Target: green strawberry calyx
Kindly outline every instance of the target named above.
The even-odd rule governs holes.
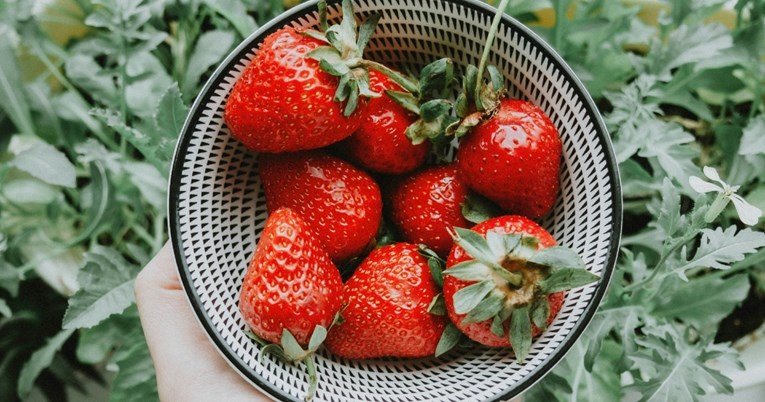
[[[489,58],[502,15],[509,4],[509,0],[502,0],[498,6],[491,25],[489,31],[478,67],[469,65],[463,78],[462,89],[455,102],[455,112],[458,118],[445,129],[447,135],[459,138],[470,132],[472,128],[494,115],[499,107],[501,99],[505,96],[504,77],[496,67],[488,63]],[[488,83],[483,79],[486,72],[489,77]]]
[[[327,7],[326,0],[319,0],[318,6],[321,31],[313,30],[305,30],[303,34],[326,43],[326,46],[321,46],[309,52],[307,56],[318,61],[321,69],[330,74],[339,78],[338,86],[335,93],[334,100],[338,102],[346,102],[343,113],[347,118],[356,110],[360,97],[374,98],[383,95],[371,90],[369,82],[369,70],[373,69],[389,77],[406,91],[416,93],[420,90],[419,86],[407,77],[380,63],[364,59],[363,53],[381,17],[379,13],[371,14],[359,27],[356,22],[351,0],[342,0],[342,18],[340,23],[329,26],[327,19]]]
[[[321,325],[316,325],[312,333],[306,348],[302,347],[292,333],[286,328],[283,329],[279,344],[267,342],[250,331],[247,331],[247,335],[254,340],[262,347],[260,357],[261,361],[265,356],[270,355],[286,363],[296,363],[301,362],[305,365],[308,378],[308,389],[304,398],[305,401],[311,401],[315,395],[318,384],[318,377],[314,360],[314,356],[316,352],[326,339],[328,333],[328,329]],[[343,318],[341,314],[342,310],[336,313],[332,322],[329,327],[330,328],[343,322]]]
[[[542,330],[546,329],[550,310],[548,295],[554,293],[583,286],[597,281],[600,277],[589,272],[580,256],[570,248],[555,246],[538,249],[538,239],[532,236],[489,230],[485,236],[469,229],[455,228],[450,232],[455,241],[472,259],[461,262],[444,270],[443,274],[465,281],[474,282],[454,293],[452,303],[456,314],[465,315],[461,323],[463,325],[491,320],[491,332],[498,336],[508,336],[517,359],[522,362],[530,351],[532,336],[532,323]],[[504,329],[509,319],[509,332]]]

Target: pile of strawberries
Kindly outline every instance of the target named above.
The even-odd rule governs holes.
[[[597,280],[574,251],[557,245],[552,236],[532,220],[550,212],[558,193],[561,142],[555,127],[542,110],[528,101],[505,98],[501,75],[492,66],[467,67],[460,83],[450,59],[440,59],[423,68],[416,80],[381,64],[363,59],[363,48],[373,33],[379,16],[372,16],[357,29],[350,0],[343,1],[343,22],[328,27],[325,4],[320,1],[321,31],[282,28],[267,37],[233,89],[225,107],[225,120],[232,135],[257,154],[269,215],[242,285],[240,307],[244,319],[266,351],[290,361],[304,361],[312,374],[312,355],[323,343],[333,355],[351,359],[439,356],[459,343],[462,335],[489,347],[511,347],[520,362],[527,356],[533,340],[551,323],[563,303],[564,291]],[[455,162],[445,162],[441,153],[452,143],[458,143]],[[313,380],[308,397],[316,390]]]

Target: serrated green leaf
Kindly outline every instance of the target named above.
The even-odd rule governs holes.
[[[177,133],[169,135],[173,131],[166,126],[162,131],[158,131],[157,121],[152,121],[138,128],[125,124],[122,119],[119,113],[113,110],[103,109],[92,109],[91,114],[104,124],[111,128],[118,134],[123,137],[141,153],[146,159],[146,161],[152,164],[163,173],[168,171],[170,161],[172,157],[177,139]],[[169,115],[177,117],[179,113],[174,113]]]
[[[29,394],[36,379],[51,363],[55,355],[74,332],[74,329],[64,329],[54,336],[48,339],[43,347],[35,351],[22,368],[18,378],[17,392],[19,397],[24,400]]]
[[[712,390],[722,393],[732,393],[731,380],[709,365],[711,359],[731,359],[735,353],[728,345],[718,345],[708,341],[689,343],[685,336],[675,328],[669,325],[645,327],[643,336],[636,338],[640,348],[627,356],[644,375],[635,377],[635,383],[624,388],[626,392],[635,391],[643,402],[664,401],[692,401]]]
[[[206,71],[212,67],[217,65],[229,51],[234,44],[236,37],[231,31],[215,30],[208,32],[204,32],[199,36],[189,57],[185,73],[182,78],[181,91],[188,99],[196,94],[195,92],[199,85],[201,78]]]
[[[731,264],[743,260],[747,254],[755,253],[759,248],[765,247],[765,233],[754,231],[748,228],[737,231],[736,226],[731,226],[724,230],[719,227],[713,230],[707,229],[702,230],[701,242],[693,257],[679,266],[673,269],[681,278],[685,278],[685,272],[694,268],[728,269]]]
[[[120,313],[136,301],[133,289],[133,284],[138,268],[131,265],[115,250],[108,248],[97,246],[92,248],[85,256],[85,262],[78,275],[78,281],[81,287],[68,301],[69,306],[63,320],[63,327],[67,329],[86,328],[92,327],[113,314]]]
[[[49,184],[72,188],[76,187],[76,176],[75,167],[65,154],[49,144],[43,143],[39,143],[18,154],[10,161],[10,165],[22,170],[43,181]]]
[[[752,155],[765,154],[765,134],[765,115],[759,115],[749,121],[744,129],[743,129],[738,152],[739,155]]]
[[[145,51],[131,56],[125,67],[127,71],[128,79],[127,84],[124,89],[124,98],[129,112],[143,119],[148,119],[152,117],[157,109],[157,100],[162,98],[167,92],[170,87],[177,85],[166,71],[160,60],[152,53]]]
[[[495,287],[493,280],[485,280],[465,287],[454,293],[452,302],[456,313],[459,314],[467,314],[481,302]]]
[[[115,73],[100,66],[92,56],[84,54],[75,54],[66,60],[64,67],[68,78],[80,88],[90,94],[103,105],[111,105],[116,103],[118,98],[118,90],[115,81]]]
[[[513,350],[519,363],[523,362],[527,356],[531,348],[532,340],[531,323],[528,306],[521,307],[516,307],[513,311],[510,317],[510,325],[509,338]]]
[[[159,401],[156,379],[156,374],[153,362],[146,342],[139,325],[134,325],[132,331],[125,337],[125,341],[110,359],[108,366],[111,370],[116,370],[116,375],[112,382],[109,398],[109,402],[134,402]]]
[[[672,69],[686,64],[699,62],[703,60],[719,57],[723,51],[732,47],[733,43],[731,33],[723,26],[719,24],[698,24],[696,25],[681,25],[670,33],[665,44],[655,40],[651,50],[652,60],[651,72],[660,77],[669,77]]]
[[[245,3],[235,0],[203,0],[206,5],[226,18],[235,28],[238,34],[243,38],[247,37],[256,30],[258,26],[254,19],[248,14]]]
[[[644,142],[638,156],[655,159],[658,165],[668,176],[672,178],[689,194],[696,194],[689,188],[688,181],[690,176],[701,176],[701,169],[692,162],[700,155],[700,150],[692,134],[688,133],[679,125],[658,120],[651,120],[644,123],[640,129],[649,134],[644,136]]]
[[[79,330],[79,338],[76,351],[77,358],[83,363],[94,364],[102,363],[109,357],[112,352],[124,343],[132,335],[139,336],[133,329],[140,325],[135,304],[126,310],[121,314],[112,315],[91,328],[87,328]]]
[[[724,279],[712,276],[704,276],[688,282],[683,281],[674,276],[669,276],[661,287],[667,291],[659,293],[651,309],[653,315],[670,319],[676,319],[700,329],[716,325],[726,317],[747,297],[750,287],[748,275],[740,274]]]
[[[458,328],[451,323],[448,323],[445,328],[441,336],[437,345],[435,353],[435,357],[438,357],[446,353],[455,347],[459,342],[462,336],[462,334]]]
[[[167,197],[167,178],[153,165],[142,162],[125,162],[124,167],[132,182],[139,191],[143,199],[153,207],[159,214],[163,214],[166,209]]]

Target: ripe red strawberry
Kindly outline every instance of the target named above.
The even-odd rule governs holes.
[[[337,145],[342,155],[357,165],[374,172],[388,174],[403,174],[414,170],[423,165],[430,149],[430,142],[426,141],[415,146],[406,135],[407,128],[417,120],[417,116],[403,108],[390,97],[385,94],[381,97],[370,99],[366,110],[366,114],[359,128],[355,133]],[[381,94],[386,90],[402,91],[401,87],[386,76],[375,71],[370,71],[370,89]]]
[[[292,28],[283,28],[268,36],[262,43],[257,54],[234,86],[225,106],[225,120],[232,135],[253,151],[277,153],[317,148],[339,141],[353,133],[360,126],[364,113],[365,101],[360,102],[361,107],[348,117],[343,116],[344,105],[333,100],[338,86],[338,78],[322,70],[318,61],[307,57],[308,53],[325,44],[319,40],[305,35]]]
[[[471,230],[456,228],[456,243],[447,260],[447,269],[443,272],[444,280],[443,292],[448,315],[456,326],[471,339],[486,346],[499,347],[512,346],[519,360],[523,361],[531,346],[532,338],[538,336],[552,321],[560,309],[564,298],[563,291],[593,282],[599,278],[587,271],[581,258],[572,250],[557,245],[550,234],[537,224],[525,217],[508,215],[490,219],[473,227]]]
[[[352,359],[363,359],[383,357],[419,357],[432,356],[448,321],[446,317],[432,314],[427,310],[439,291],[429,269],[427,259],[419,254],[417,245],[398,243],[374,249],[356,269],[353,275],[344,285],[344,301],[346,305],[342,313],[344,321],[330,330],[325,344],[330,351],[339,356]]]
[[[559,171],[562,149],[560,137],[554,125],[541,109],[528,101],[504,99],[500,102],[499,107],[493,115],[472,128],[471,132],[461,139],[457,153],[457,162],[461,176],[471,189],[495,202],[505,211],[534,218],[542,216],[551,210],[559,190]]]
[[[377,232],[381,221],[382,204],[380,190],[376,182],[367,174],[349,163],[330,155],[315,151],[287,154],[260,154],[260,172],[269,212],[279,208],[288,207],[300,214],[335,262],[341,263],[362,252],[373,239]]]
[[[284,329],[288,330],[302,347],[307,345],[317,325],[328,329],[342,305],[342,284],[340,273],[319,241],[311,233],[310,227],[297,213],[289,209],[277,209],[269,215],[243,281],[239,306],[245,321],[257,336],[269,342],[281,343]]]
[[[461,209],[466,200],[468,193],[468,188],[458,175],[457,168],[455,164],[449,164],[425,169],[405,178],[399,179],[392,185],[389,193],[391,222],[396,226],[405,241],[417,244],[423,244],[440,255],[445,256],[453,246],[453,240],[448,230],[454,227],[468,227],[472,225],[464,218]]]

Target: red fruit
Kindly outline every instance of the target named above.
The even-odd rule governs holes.
[[[448,230],[454,227],[468,227],[472,224],[464,218],[460,207],[466,200],[468,193],[467,186],[458,175],[456,164],[431,167],[399,180],[392,187],[390,193],[390,206],[392,223],[396,226],[405,241],[412,243],[425,245],[440,255],[445,256],[453,246],[453,240]]]
[[[269,342],[280,343],[283,330],[287,329],[301,345],[306,346],[316,325],[328,328],[342,305],[342,283],[339,271],[319,242],[311,233],[310,228],[298,214],[289,209],[278,209],[269,215],[243,281],[239,305],[243,318],[255,335]]]
[[[318,152],[304,152],[291,154],[260,154],[260,172],[269,212],[285,206],[300,214],[335,262],[344,262],[363,251],[373,239],[377,232],[381,221],[382,204],[380,190],[376,182],[366,173],[341,159]]]
[[[412,171],[424,164],[430,149],[430,142],[426,141],[414,146],[405,133],[407,127],[416,121],[417,117],[405,109],[385,94],[385,90],[402,91],[401,87],[386,76],[373,70],[369,72],[370,78],[370,86],[372,91],[383,94],[379,97],[370,99],[366,110],[366,114],[358,130],[352,135],[338,144],[341,154],[359,166],[375,172],[387,174],[401,174]]]
[[[559,171],[562,149],[560,137],[554,125],[540,108],[527,101],[503,99],[495,115],[473,127],[471,132],[461,140],[457,154],[457,163],[462,177],[471,189],[495,202],[505,211],[534,218],[542,216],[551,210],[559,190]]]
[[[360,126],[367,100],[360,100],[357,109],[347,118],[343,116],[344,104],[334,101],[339,79],[320,69],[319,62],[305,56],[311,51],[326,44],[321,41],[304,35],[292,28],[283,28],[268,36],[262,43],[255,57],[235,84],[226,103],[224,117],[231,134],[249,148],[256,151],[274,153],[319,148],[339,141],[350,135]]]
[[[428,308],[434,297],[440,292],[432,276],[426,258],[419,254],[417,246],[405,242],[376,248],[357,268],[344,287],[344,299],[346,306],[342,313],[344,321],[330,330],[325,344],[332,353],[345,358],[356,359],[365,359],[389,356],[394,357],[419,357],[432,356],[447,323],[447,318],[429,313]]]
[[[457,229],[457,242],[449,255],[444,273],[443,293],[448,315],[454,324],[471,339],[486,346],[499,347],[512,346],[519,360],[523,361],[531,346],[531,339],[539,335],[554,319],[561,307],[564,297],[563,291],[593,282],[598,278],[586,270],[580,257],[572,250],[559,246],[548,232],[528,218],[520,216],[503,216],[487,220],[470,229]]]

